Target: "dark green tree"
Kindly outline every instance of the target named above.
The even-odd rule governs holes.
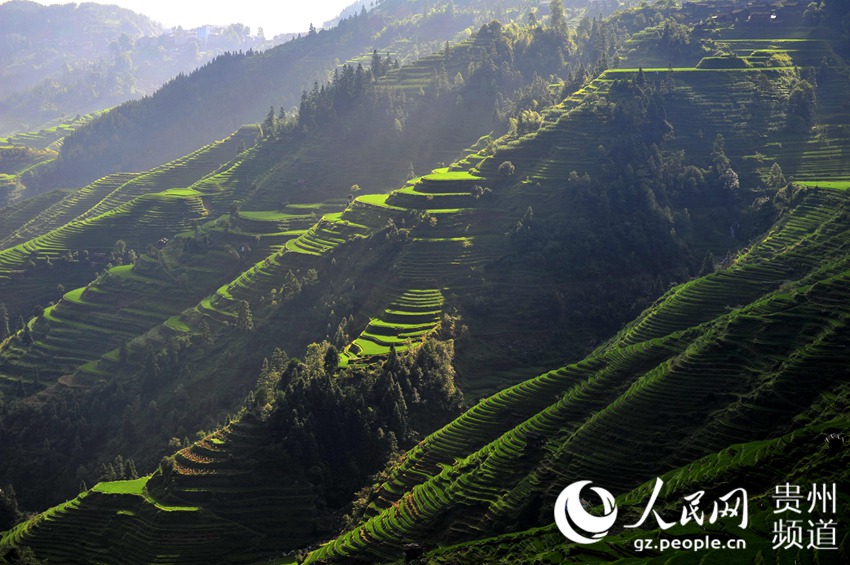
[[[18,522],[22,516],[19,510],[15,492],[11,484],[0,489],[0,531],[4,531],[8,530]]]
[[[370,66],[370,70],[375,80],[386,74],[386,70],[384,66],[383,61],[377,50],[373,50]]]
[[[318,273],[316,269],[312,268],[308,270],[303,279],[302,284],[303,287],[309,287],[313,286],[319,282]]]
[[[511,161],[504,161],[499,165],[498,170],[499,174],[506,177],[511,176],[515,173],[515,167]]]
[[[339,366],[340,360],[340,356],[336,346],[330,345],[327,349],[324,356],[323,365],[324,371],[326,375],[331,376],[335,374]]]
[[[565,14],[562,2],[561,0],[550,0],[550,26],[559,33],[565,33],[567,28]]]
[[[9,323],[9,318],[8,311],[4,303],[0,303],[0,340],[7,338],[11,333]]]
[[[797,131],[806,131],[815,125],[816,121],[816,112],[817,108],[815,90],[812,84],[806,80],[799,80],[794,86],[789,94],[788,105],[788,125],[789,129]]]
[[[715,258],[712,252],[709,251],[704,258],[700,270],[699,275],[704,276],[714,272],[715,268]]]
[[[275,136],[277,128],[277,119],[273,105],[269,111],[266,117],[262,123],[262,130],[263,136],[267,138]]]
[[[213,344],[213,339],[209,324],[206,319],[202,319],[200,323],[199,331],[200,330],[201,341],[203,344],[208,346]]]
[[[769,188],[775,189],[779,189],[784,187],[787,183],[787,181],[778,163],[774,163],[771,168],[768,179],[767,184]]]
[[[253,319],[249,303],[245,300],[241,300],[238,305],[238,312],[237,310],[238,318],[237,325],[242,331],[249,332],[253,331],[254,327]]]
[[[730,161],[726,155],[725,150],[725,141],[722,134],[717,134],[712,149],[712,158],[715,172],[722,188],[728,190],[734,190],[740,188],[740,182],[737,173],[732,169]]]
[[[125,477],[128,479],[138,479],[139,477],[138,472],[136,468],[134,460],[131,458],[126,461],[125,466]]]
[[[290,300],[299,294],[301,290],[301,283],[290,269],[287,273],[284,277],[283,285],[282,285],[280,293],[281,297],[285,300]]]
[[[126,342],[122,342],[119,348],[119,363],[122,365],[126,365],[128,361],[129,355],[127,344]]]

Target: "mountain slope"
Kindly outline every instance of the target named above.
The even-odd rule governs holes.
[[[194,250],[224,239],[243,262],[239,273],[195,304],[88,364],[44,393],[11,406],[4,421],[18,470],[61,475],[62,465],[46,443],[37,466],[19,464],[47,436],[81,454],[86,427],[120,429],[120,438],[97,448],[134,449],[150,459],[156,434],[177,430],[171,450],[205,412],[209,429],[227,404],[254,386],[239,417],[162,461],[156,474],[130,483],[101,483],[93,491],[7,533],[2,546],[30,546],[51,560],[77,559],[59,539],[90,538],[85,553],[107,561],[210,560],[214,554],[249,563],[342,532],[309,559],[395,561],[430,550],[425,560],[584,560],[623,557],[615,537],[600,551],[566,547],[551,526],[553,500],[564,484],[590,478],[615,491],[624,505],[646,500],[647,480],[666,472],[665,503],[700,486],[684,468],[729,485],[751,473],[756,504],[778,475],[752,465],[766,457],[793,477],[844,480],[842,451],[817,447],[810,462],[797,464],[806,444],[822,432],[846,431],[845,386],[848,203],[844,192],[787,184],[782,168],[811,185],[845,183],[843,148],[845,65],[836,53],[826,60],[830,78],[814,87],[794,64],[832,50],[830,34],[780,25],[773,41],[780,65],[767,65],[756,51],[736,58],[688,53],[678,68],[610,68],[588,83],[571,75],[564,85],[533,79],[515,93],[545,100],[554,89],[570,95],[552,107],[514,102],[506,137],[482,138],[459,159],[390,192],[338,198],[352,163],[299,180],[299,173],[332,161],[324,127],[384,116],[358,106],[351,121],[339,120],[348,99],[330,86],[305,96],[298,119],[269,119],[268,140],[179,194],[231,213],[143,256],[132,269],[119,267],[41,316],[66,321],[45,338],[33,323],[6,343],[7,356],[36,336],[26,355],[44,358],[86,311],[103,328],[116,321],[103,307],[125,287],[158,276],[178,299],[170,268],[196,268],[212,254],[186,265]],[[490,23],[460,49],[489,44],[491,56],[447,87],[452,50],[388,74],[375,85],[376,92],[404,76],[457,100],[439,115],[451,121],[466,94],[512,72],[508,62],[497,65],[492,51],[524,63],[549,40],[566,42],[571,35]],[[473,399],[508,384],[519,383],[485,399],[417,444],[421,434],[440,427],[459,399],[450,368],[456,346],[458,380]],[[630,42],[629,64],[658,58],[652,30]],[[760,42],[744,27],[709,33],[717,43]],[[672,282],[688,278],[606,342],[600,342]],[[171,511],[185,513],[186,529],[162,541]],[[139,301],[166,302],[155,287],[139,294]],[[357,84],[357,71],[348,70],[333,85]],[[24,396],[38,379],[8,385]],[[226,538],[219,529],[230,520],[241,536]],[[280,348],[306,352],[303,362],[285,357]],[[392,464],[372,482],[367,479],[389,457]],[[759,534],[769,528],[767,512],[759,512]],[[806,82],[823,104],[810,107]],[[560,366],[529,381],[522,376]],[[653,13],[647,6],[624,14]],[[64,427],[72,433],[41,434]]]
[[[289,110],[297,105],[302,91],[327,81],[341,62],[366,63],[373,50],[408,62],[435,51],[448,41],[466,38],[478,27],[494,18],[486,3],[479,0],[431,3],[420,0],[387,0],[366,13],[362,12],[340,21],[334,28],[313,33],[260,53],[242,52],[223,55],[187,76],[181,75],[168,83],[152,96],[122,105],[67,139],[58,162],[61,177],[87,182],[111,172],[146,169],[176,158],[233,131],[243,124],[259,121],[271,105]],[[521,22],[532,2],[516,0],[504,5],[516,8],[515,18]]]
[[[311,559],[399,559],[405,544],[446,545],[548,523],[555,496],[565,484],[581,479],[593,480],[622,495],[650,478],[736,444],[778,437],[800,427],[809,408],[847,386],[849,377],[841,358],[848,345],[846,294],[850,288],[848,255],[836,252],[850,236],[847,220],[848,200],[844,192],[812,191],[798,196],[799,204],[766,236],[725,269],[675,289],[588,359],[513,387],[479,404],[458,420],[416,446],[374,495],[366,518],[358,526],[311,555]],[[830,424],[846,434],[846,419]],[[756,485],[765,491],[772,485],[764,480]]]
[[[723,484],[734,482],[750,459],[709,455],[733,445],[781,437],[796,430],[790,441],[807,445],[820,430],[847,431],[847,419],[810,421],[824,403],[831,406],[849,383],[842,360],[847,338],[845,310],[850,256],[834,253],[850,236],[847,196],[844,192],[808,189],[797,195],[793,209],[761,240],[724,269],[674,289],[633,323],[585,360],[512,387],[485,400],[408,452],[379,489],[369,494],[366,518],[347,534],[316,551],[310,558],[394,560],[405,554],[404,545],[415,542],[426,549],[548,523],[552,502],[561,485],[586,477],[624,495],[654,475],[680,476],[682,466],[718,467],[701,456],[720,457],[727,474]],[[55,555],[48,541],[66,535],[66,528],[101,528],[96,521],[85,527],[79,512],[99,516],[109,508],[131,509],[119,499],[88,495],[45,518],[45,527],[34,524],[10,533],[6,542],[28,543],[45,555]],[[188,465],[210,465],[243,473],[257,464],[246,455],[231,457],[257,442],[248,438],[263,433],[247,414],[239,423],[195,446]],[[795,451],[773,441],[734,448],[757,461],[773,452],[779,466],[793,470]],[[747,477],[753,493],[768,491],[776,473]],[[140,483],[132,488],[150,504],[169,506]],[[498,546],[486,545],[455,549],[458,553],[497,551]],[[548,536],[546,544],[562,545],[550,530],[528,536]],[[96,492],[122,492],[123,485],[97,487]],[[832,458],[847,454],[821,455],[820,465],[834,465]],[[159,518],[148,524],[134,521],[148,536]],[[193,542],[192,551],[200,560],[207,550]],[[215,528],[216,519],[203,519],[197,527]],[[297,497],[284,504],[291,509],[305,501]],[[655,405],[667,406],[660,418]],[[235,501],[221,507],[233,512]],[[150,511],[131,510],[141,518]],[[197,472],[179,471],[188,478]]]
[[[166,30],[145,16],[117,6],[86,3],[78,6],[62,5],[47,6],[25,0],[13,0],[0,5],[0,80],[0,136],[51,126],[51,122],[115,106],[129,100],[152,93],[166,81],[182,72],[188,72],[225,52],[271,47],[273,42],[250,34],[250,28],[234,22],[229,26],[207,26],[190,30],[176,29]]]
[[[152,469],[172,437],[182,438],[200,426],[215,427],[255,383],[251,372],[277,345],[298,352],[344,317],[360,324],[379,303],[373,281],[361,273],[381,262],[383,255],[345,267],[349,278],[370,282],[361,286],[368,300],[360,304],[342,295],[332,258],[317,253],[351,236],[353,240],[376,234],[386,227],[386,216],[367,228],[329,213],[343,208],[354,178],[366,187],[381,188],[404,177],[412,162],[431,161],[458,150],[492,127],[492,105],[499,89],[509,92],[519,80],[511,74],[495,83],[500,88],[479,96],[477,109],[458,104],[459,95],[477,90],[479,81],[493,77],[482,73],[482,79],[469,74],[469,83],[438,91],[431,81],[424,83],[425,92],[394,98],[393,86],[406,87],[406,79],[372,86],[363,72],[346,67],[340,82],[323,91],[342,90],[346,80],[360,80],[363,91],[354,100],[342,100],[333,120],[304,127],[290,116],[275,134],[270,127],[257,148],[238,153],[240,139],[250,145],[257,129],[246,127],[223,143],[219,143],[142,175],[112,175],[74,193],[50,207],[19,229],[35,238],[0,252],[10,261],[7,306],[15,334],[3,347],[4,386],[13,399],[5,418],[4,460],[22,498],[65,496],[46,491],[28,470],[33,463],[65,493],[77,489],[78,479],[91,481],[100,476],[100,466],[121,453]],[[470,69],[470,63],[493,43],[493,38],[472,39],[452,50],[451,57],[434,57],[413,66],[426,76],[447,65],[449,69]],[[75,404],[81,401],[99,422],[97,430],[111,429],[137,394],[140,408],[128,411],[127,434],[116,445],[114,437],[87,427],[53,427],[54,415],[81,423]],[[46,434],[59,444],[74,444],[78,434],[87,439],[87,450],[62,461],[26,447]],[[311,271],[319,271],[322,282],[292,302],[281,284],[291,270],[299,289]],[[244,332],[236,327],[244,300],[253,312],[254,323],[264,331]],[[43,303],[45,309],[29,322],[15,325],[16,315]],[[299,237],[298,249],[312,246],[313,253],[288,252],[287,241]],[[131,431],[150,428],[150,421],[163,422],[140,438]],[[361,141],[339,136],[338,129],[351,131]],[[91,272],[100,266],[108,267],[94,282]],[[337,162],[340,167],[315,167],[316,162]],[[173,240],[161,250],[156,244],[163,236]],[[328,219],[302,235],[324,213]],[[40,296],[62,297],[54,306]],[[62,224],[87,207],[90,207],[71,222]],[[220,159],[236,158],[219,168]],[[191,391],[187,404],[181,391]],[[354,107],[341,112],[342,102]],[[394,125],[405,119],[406,129]]]

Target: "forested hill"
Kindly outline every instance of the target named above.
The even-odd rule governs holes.
[[[171,160],[232,132],[242,124],[261,120],[271,106],[288,111],[299,104],[301,94],[317,81],[320,85],[331,77],[333,69],[346,62],[368,64],[373,49],[406,63],[436,51],[447,41],[466,38],[481,25],[498,17],[521,20],[535,2],[527,0],[510,0],[497,4],[475,0],[427,2],[423,0],[385,0],[369,11],[363,10],[340,21],[334,29],[315,32],[261,53],[243,52],[225,55],[191,74],[174,79],[152,96],[116,108],[67,139],[58,162],[58,177],[85,183],[109,172],[142,170]]]
[[[201,30],[166,29],[144,16],[116,6],[91,3],[46,6],[25,0],[14,0],[0,5],[0,137],[51,126],[48,122],[110,108],[131,99],[155,92],[165,82],[181,72],[188,72],[227,51],[267,48],[274,45],[273,41],[251,34],[250,28],[236,22],[227,26],[206,26]]]
[[[94,61],[109,52],[110,44],[118,41],[124,34],[130,42],[144,36],[156,35],[162,31],[162,27],[145,16],[117,6],[88,3],[44,6],[27,0],[14,0],[0,5],[0,100],[17,91],[24,90],[50,75],[59,72],[67,65],[71,66],[82,60]]]

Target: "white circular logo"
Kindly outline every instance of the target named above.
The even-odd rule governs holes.
[[[613,495],[608,491],[599,487],[590,487],[602,500],[605,514],[601,516],[595,516],[587,512],[583,506],[581,496],[582,489],[593,481],[586,480],[573,483],[564,489],[557,498],[554,512],[556,524],[562,533],[571,541],[582,544],[590,544],[598,542],[605,536],[616,521],[617,509]]]

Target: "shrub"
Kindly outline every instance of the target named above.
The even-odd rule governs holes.
[[[510,176],[514,175],[515,171],[515,167],[511,161],[504,161],[499,165],[498,169],[498,173],[503,176]]]

